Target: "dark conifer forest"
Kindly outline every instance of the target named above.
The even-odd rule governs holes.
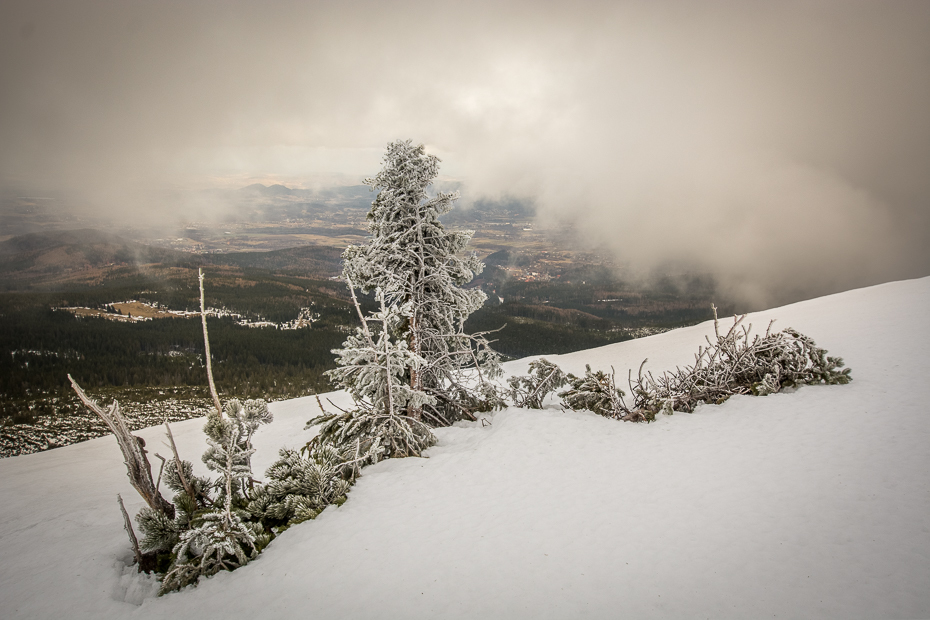
[[[127,408],[170,395],[200,403],[205,376],[196,269],[205,269],[206,304],[220,315],[209,318],[214,374],[223,397],[283,399],[331,390],[324,372],[335,367],[333,351],[358,324],[344,283],[334,279],[341,267],[340,248],[311,246],[272,251],[199,255],[149,248],[90,231],[16,237],[0,244],[0,419],[4,425],[29,424],[48,416],[67,415],[79,409],[66,378],[69,373],[86,389],[104,399],[118,398]],[[467,320],[466,332],[499,330],[489,336],[504,358],[564,353],[643,336],[710,318],[713,285],[700,280],[656,281],[648,286],[621,282],[607,269],[594,265],[571,265],[550,281],[523,281],[507,267],[533,269],[531,256],[512,251],[489,255],[484,273],[471,284],[487,291],[488,302]],[[182,317],[127,321],[115,305],[131,300],[166,311],[191,313]],[[375,308],[371,295],[359,299],[366,311]],[[298,327],[294,323],[301,316],[310,318]],[[60,253],[61,265],[48,259]]]

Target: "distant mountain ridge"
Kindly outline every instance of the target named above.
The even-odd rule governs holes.
[[[32,279],[115,265],[143,264],[176,261],[185,257],[184,253],[168,249],[153,247],[126,240],[116,235],[92,229],[80,229],[26,234],[8,239],[0,244],[0,279]]]
[[[275,198],[285,198],[289,197],[310,200],[316,199],[329,200],[335,199],[339,202],[347,201],[352,202],[362,198],[364,202],[356,206],[367,208],[373,197],[371,189],[366,185],[335,186],[322,189],[309,189],[291,188],[281,184],[274,184],[269,186],[259,183],[255,183],[239,189],[238,193],[252,197]]]
[[[39,252],[57,247],[68,245],[93,245],[97,244],[120,245],[125,245],[129,242],[116,235],[93,229],[77,229],[30,233],[10,238],[0,243],[0,255],[9,255],[33,252]]]
[[[275,184],[270,186],[266,186],[259,183],[255,183],[240,189],[239,192],[258,194],[265,196],[291,195],[300,190],[295,190],[280,184]]]
[[[8,291],[37,286],[58,286],[70,283],[86,283],[118,276],[123,277],[143,266],[152,265],[189,269],[211,265],[223,265],[245,269],[262,269],[326,278],[340,272],[341,249],[325,246],[304,246],[266,252],[243,252],[219,254],[194,254],[176,250],[150,246],[94,229],[80,229],[26,234],[0,242],[0,281]]]

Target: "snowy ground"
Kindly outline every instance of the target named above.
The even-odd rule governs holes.
[[[286,532],[248,567],[204,581],[195,589],[153,599],[154,584],[125,566],[130,556],[114,494],[121,492],[132,513],[141,505],[128,481],[113,437],[0,461],[0,613],[4,618],[219,617],[298,618],[762,618],[930,618],[930,277],[854,291],[755,314],[750,318],[758,330],[777,317],[776,327],[795,327],[847,361],[855,379],[850,385],[809,387],[761,398],[743,397],[639,426],[573,412],[508,410],[494,415],[490,424],[444,429],[429,458],[388,461],[367,469],[345,504]],[[550,358],[572,371],[614,365],[620,378],[647,356],[654,371],[687,363],[711,326],[706,324],[594,350]],[[308,438],[302,423],[317,411],[312,398],[273,403],[275,422],[258,433],[257,471],[272,463],[279,445],[301,446]],[[172,425],[182,454],[197,461],[204,447],[200,419]],[[142,431],[150,447],[161,445],[161,430]],[[509,369],[520,373],[527,361],[517,361]]]

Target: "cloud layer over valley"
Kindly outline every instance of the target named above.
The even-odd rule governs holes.
[[[724,287],[760,305],[930,272],[930,4],[923,2],[701,2],[449,3],[203,2],[13,2],[0,8],[0,185],[4,193],[41,192],[70,197],[70,204],[151,221],[223,206],[191,203],[195,190],[277,180],[298,186],[358,180],[377,171],[385,142],[410,137],[443,158],[443,175],[462,182],[465,199],[513,197],[533,202],[542,225],[573,228],[579,241],[608,249],[641,272],[668,268],[712,271]]]

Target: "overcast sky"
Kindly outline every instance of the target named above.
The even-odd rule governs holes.
[[[724,284],[761,304],[899,278],[930,275],[930,2],[405,2],[18,1],[6,0],[0,6],[0,183],[5,191],[65,194],[103,212],[122,208],[137,217],[176,213],[186,190],[275,182],[298,186],[358,180],[377,171],[385,143],[409,137],[443,158],[442,175],[463,182],[464,200],[505,196],[533,200],[543,223],[556,226],[572,223],[583,241],[612,249],[620,258],[645,271],[672,263],[715,272]]]

